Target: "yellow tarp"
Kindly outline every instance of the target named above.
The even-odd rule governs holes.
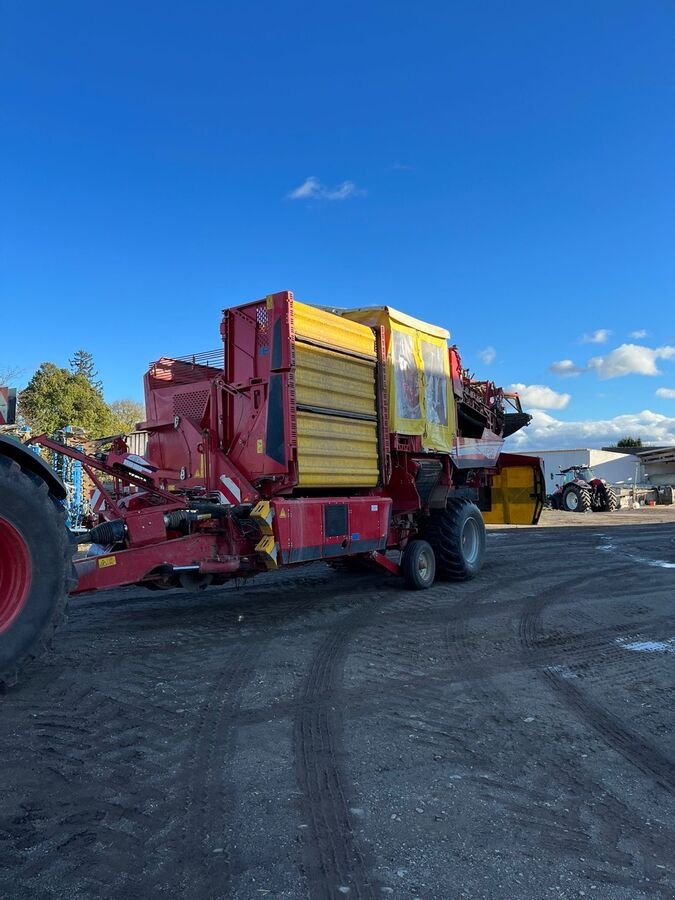
[[[384,326],[387,339],[387,376],[389,400],[389,427],[391,432],[403,435],[420,435],[424,449],[451,453],[456,432],[455,408],[451,385],[447,341],[449,334],[445,329],[430,325],[387,307],[341,311],[342,316],[373,326]]]

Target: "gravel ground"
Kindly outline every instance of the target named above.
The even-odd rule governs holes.
[[[489,529],[487,564],[479,577],[467,584],[438,584],[428,592],[410,593],[384,573],[340,574],[319,565],[278,573],[241,588],[216,588],[197,594],[130,589],[75,599],[50,656],[0,699],[0,896],[8,898],[313,898],[505,898],[675,898],[675,509],[658,508],[583,515],[547,512],[539,529]]]

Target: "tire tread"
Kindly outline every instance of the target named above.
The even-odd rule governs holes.
[[[34,660],[49,650],[55,630],[66,621],[66,606],[68,595],[78,581],[72,559],[72,548],[69,532],[65,524],[66,512],[64,507],[50,492],[47,483],[35,473],[23,468],[18,462],[0,454],[0,496],[3,491],[3,483],[11,483],[16,491],[16,486],[27,495],[35,509],[40,511],[39,527],[47,539],[58,541],[63,562],[62,572],[56,598],[49,615],[27,649],[16,659],[0,661],[0,686],[11,686],[16,683],[22,670]]]
[[[448,502],[445,510],[433,510],[430,516],[426,520],[422,536],[430,543],[436,557],[436,571],[438,579],[451,580],[466,580],[476,573],[467,569],[467,564],[460,550],[459,533],[463,512],[469,506],[477,508],[471,501],[464,498],[451,498]]]

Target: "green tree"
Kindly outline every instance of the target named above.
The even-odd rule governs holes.
[[[94,388],[100,393],[102,393],[102,382],[97,379],[98,373],[96,370],[92,354],[82,349],[75,351],[73,356],[69,361],[72,373],[75,374],[83,375]]]
[[[618,440],[616,446],[619,447],[627,448],[634,447],[642,447],[642,439],[639,437],[632,437],[628,436]]]
[[[110,433],[113,424],[111,412],[100,393],[84,374],[71,372],[47,361],[41,365],[19,396],[19,411],[24,421],[37,433],[53,433],[69,424],[82,427],[90,438],[100,437]]]
[[[145,409],[143,404],[131,399],[123,399],[112,402],[109,406],[113,423],[112,432],[128,433],[135,430],[137,423],[145,420]]]

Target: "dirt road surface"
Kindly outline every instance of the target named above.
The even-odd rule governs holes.
[[[489,530],[487,564],[479,577],[466,584],[438,584],[426,592],[410,593],[384,573],[336,573],[320,565],[284,572],[238,589],[214,589],[196,594],[132,589],[76,599],[47,659],[0,699],[0,895],[4,898],[322,898],[505,898],[673,898],[675,888],[675,511],[658,509],[605,514],[547,513],[540,528]]]

